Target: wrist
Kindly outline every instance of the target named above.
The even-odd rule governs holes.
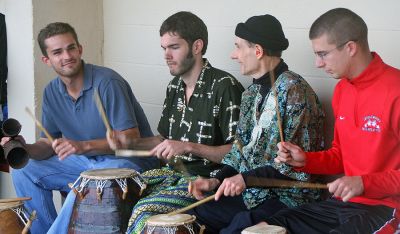
[[[191,142],[184,142],[184,153],[187,154],[192,153],[194,148],[194,144]]]
[[[218,186],[222,183],[216,178],[211,178],[209,179],[211,183],[211,187],[215,189],[215,188],[220,187]]]
[[[80,151],[82,151],[78,153],[80,154],[84,154],[88,152],[92,149],[91,143],[88,141],[83,141],[78,143],[80,146]]]

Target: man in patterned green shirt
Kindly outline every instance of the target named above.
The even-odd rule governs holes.
[[[238,23],[235,32],[236,36],[235,47],[231,57],[239,62],[241,66],[241,74],[253,76],[253,84],[243,93],[239,121],[236,134],[237,142],[223,159],[224,168],[213,178],[200,178],[192,183],[191,191],[197,199],[202,199],[206,193],[216,189],[215,201],[210,202],[196,208],[189,212],[195,215],[200,223],[205,224],[209,233],[239,233],[243,228],[258,223],[262,217],[271,215],[282,208],[295,206],[318,199],[321,191],[311,189],[289,188],[269,188],[251,187],[251,181],[258,177],[292,180],[310,181],[310,175],[298,172],[286,164],[277,164],[273,161],[276,156],[278,142],[283,141],[295,142],[310,151],[315,151],[323,149],[323,126],[324,114],[317,96],[307,82],[299,75],[289,70],[287,65],[281,58],[282,51],[288,47],[288,41],[285,37],[280,23],[276,18],[270,15],[250,17],[245,23]],[[277,78],[271,88],[271,77],[273,73]],[[282,134],[284,139],[281,139],[279,127],[282,123]]]
[[[152,153],[167,163],[167,167],[151,170],[142,174],[143,178],[147,180],[147,186],[142,199],[134,206],[127,233],[141,233],[148,217],[156,214],[167,213],[191,204],[197,200],[188,191],[188,181],[194,179],[198,176],[209,177],[214,175],[221,167],[220,163],[224,155],[231,149],[239,117],[241,94],[245,88],[230,74],[211,66],[207,59],[202,58],[207,48],[207,29],[203,21],[195,15],[189,12],[178,12],[165,20],[160,29],[161,46],[164,50],[166,62],[174,78],[168,85],[161,118],[157,129],[161,136],[138,140],[132,139],[119,142],[119,147],[128,147],[138,149],[151,149]],[[109,142],[114,145],[113,138]]]

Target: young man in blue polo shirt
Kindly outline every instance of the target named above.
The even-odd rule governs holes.
[[[27,166],[21,169],[12,171],[12,177],[17,195],[21,197],[32,197],[32,200],[26,203],[26,208],[37,211],[38,219],[32,224],[31,233],[46,233],[56,218],[57,214],[52,199],[52,189],[66,192],[70,191],[67,184],[76,180],[82,171],[101,168],[130,168],[141,171],[157,167],[158,163],[157,158],[137,159],[132,160],[116,158],[106,142],[106,130],[93,99],[94,90],[97,90],[112,128],[122,132],[127,137],[148,137],[153,135],[144,112],[133,94],[129,85],[121,76],[111,69],[84,63],[82,59],[82,47],[79,43],[75,30],[69,25],[65,23],[51,23],[41,30],[38,36],[38,41],[43,54],[42,61],[54,70],[59,75],[48,84],[44,91],[42,113],[42,123],[45,128],[55,140],[52,142],[43,135],[38,141],[32,144],[26,144],[26,148],[31,156],[31,160]],[[69,218],[74,200],[74,196],[70,193],[63,207],[63,214],[58,226],[64,228],[68,226]],[[9,139],[3,139],[3,143]]]

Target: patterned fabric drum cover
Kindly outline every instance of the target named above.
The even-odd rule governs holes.
[[[137,203],[142,192],[145,188],[145,183],[138,173],[132,169],[127,169],[120,168],[116,169],[99,169],[82,172],[80,176],[71,187],[73,191],[77,194],[72,215],[70,221],[68,233],[123,233],[127,230],[128,221],[132,211],[133,206]]]
[[[24,229],[28,224],[29,217],[26,212],[23,205],[23,202],[19,201],[14,202],[0,203],[0,234],[21,234]],[[28,227],[27,226],[26,231]]]
[[[269,225],[265,223],[261,223],[247,228],[242,231],[241,233],[244,234],[286,234],[286,232],[285,228],[278,226],[273,225]]]
[[[194,216],[186,214],[176,214],[172,215],[166,214],[159,214],[161,215],[156,215],[149,218],[146,223],[145,233],[148,234],[189,234],[202,233],[204,230],[203,226],[199,228],[194,226],[193,224],[196,218]]]

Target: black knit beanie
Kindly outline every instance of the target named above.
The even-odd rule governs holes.
[[[251,17],[244,23],[239,23],[236,28],[235,35],[250,42],[261,45],[264,49],[268,49],[272,51],[282,51],[288,48],[289,42],[285,37],[282,27],[279,21],[273,16],[267,14],[265,15],[255,16]]]

